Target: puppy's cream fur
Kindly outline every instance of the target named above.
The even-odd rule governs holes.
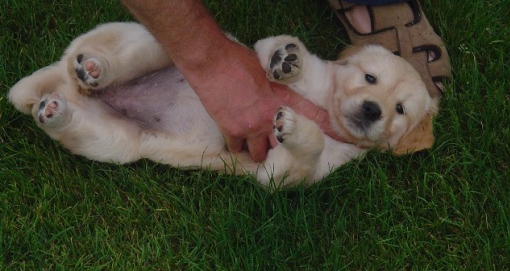
[[[37,124],[50,136],[72,152],[101,162],[128,163],[144,158],[182,168],[204,168],[236,174],[254,174],[262,184],[269,185],[273,179],[276,185],[291,185],[304,181],[309,184],[320,180],[333,169],[353,159],[363,156],[368,149],[390,150],[399,154],[430,148],[433,142],[432,119],[437,110],[437,101],[431,98],[416,71],[405,61],[379,46],[368,46],[348,50],[339,61],[325,61],[309,53],[297,38],[286,36],[271,37],[257,42],[254,47],[270,79],[287,85],[329,112],[332,124],[346,142],[338,142],[323,134],[316,124],[286,107],[282,107],[275,114],[275,135],[282,143],[269,151],[267,160],[261,164],[254,163],[247,153],[228,153],[219,129],[204,109],[196,95],[164,53],[161,47],[143,26],[135,23],[109,23],[101,26],[75,39],[70,45],[60,61],[42,69],[19,81],[9,92],[9,99],[19,111],[33,116]]]

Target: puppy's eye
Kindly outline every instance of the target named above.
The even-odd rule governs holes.
[[[396,106],[396,108],[395,108],[397,113],[403,115],[405,112],[403,105],[400,103],[399,102]]]
[[[368,74],[365,74],[365,80],[370,84],[375,84],[376,82],[376,77],[372,75]]]

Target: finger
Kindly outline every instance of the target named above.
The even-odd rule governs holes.
[[[271,134],[268,139],[269,139],[270,145],[273,149],[275,147],[279,144],[281,143],[277,140],[275,135],[273,134]]]
[[[265,160],[266,158],[269,144],[268,140],[266,136],[260,136],[258,137],[252,138],[247,140],[247,143],[248,149],[252,158],[255,162],[261,162]]]
[[[227,145],[228,150],[232,152],[240,152],[243,148],[243,146],[244,140],[242,139],[230,137],[225,137],[225,138]]]

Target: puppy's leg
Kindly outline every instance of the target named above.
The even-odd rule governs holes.
[[[65,83],[65,71],[60,62],[54,64],[41,69],[26,77],[17,82],[9,91],[8,96],[9,101],[13,104],[15,108],[25,114],[30,115],[32,112],[34,106],[37,106],[41,99],[45,94],[52,93]]]
[[[292,185],[303,181],[310,183],[315,180],[311,179],[315,174],[319,158],[324,149],[324,135],[317,124],[310,120],[302,116],[297,114],[291,109],[287,107],[281,107],[275,115],[274,124],[274,133],[277,139],[281,144],[270,151],[262,170],[259,169],[257,176],[260,182],[267,185],[272,176],[276,186],[285,185]]]
[[[38,126],[48,134],[53,139],[59,142],[67,149],[73,153],[84,156],[90,159],[102,162],[119,163],[127,163],[141,159],[141,153],[139,149],[140,143],[140,137],[142,133],[136,124],[123,118],[119,118],[112,110],[100,102],[82,95],[78,95],[72,100],[68,100],[60,93],[57,92],[49,94],[45,94],[40,101],[38,105],[34,106],[32,114]]]
[[[103,88],[110,85],[122,83],[135,78],[170,65],[171,61],[166,55],[160,45],[155,39],[144,27],[139,24],[133,23],[110,23],[102,25],[91,31],[75,39],[70,45],[66,51],[63,60],[67,65],[67,69],[70,77],[75,79],[81,92],[88,93],[94,90]]]

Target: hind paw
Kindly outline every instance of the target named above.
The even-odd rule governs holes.
[[[42,99],[39,104],[39,108],[37,114],[37,119],[40,125],[53,125],[60,122],[64,117],[65,110],[67,105],[65,100],[62,95],[56,93],[52,93],[54,94],[45,95]]]
[[[92,89],[96,89],[104,87],[102,84],[102,80],[105,76],[105,70],[103,65],[101,61],[94,57],[89,57],[83,54],[79,54],[76,58],[74,62],[74,68],[76,75],[79,80],[79,84],[86,90]]]

